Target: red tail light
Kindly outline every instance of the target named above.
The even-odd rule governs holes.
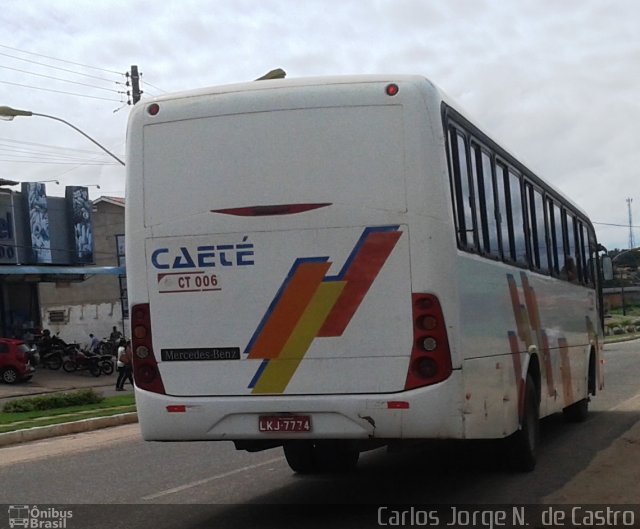
[[[441,307],[436,296],[429,294],[412,294],[413,322],[413,347],[405,386],[405,390],[426,386],[440,382],[449,377],[452,371],[451,359],[445,323]]]
[[[149,304],[139,304],[133,306],[131,312],[131,339],[133,362],[133,371],[135,384],[139,388],[148,391],[161,394],[166,394],[155,357],[153,350],[151,329],[150,312]]]

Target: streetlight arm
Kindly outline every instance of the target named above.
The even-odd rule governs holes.
[[[0,106],[0,119],[11,120],[19,116],[35,116],[44,117],[64,123],[78,132],[88,139],[111,157],[118,161],[121,165],[125,166],[125,162],[119,158],[90,136],[74,125],[63,119],[55,116],[39,113],[23,110],[15,109],[8,106]]]
[[[122,165],[125,166],[125,162],[123,161],[87,134],[77,127],[69,122],[61,118],[55,116],[33,112],[29,112],[22,115],[37,116],[44,117],[58,121],[63,123],[69,126],[81,134],[101,149],[110,156],[116,160]]]

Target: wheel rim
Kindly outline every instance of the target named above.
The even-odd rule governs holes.
[[[3,376],[3,381],[7,383],[14,383],[17,379],[17,373],[14,369],[9,369],[4,371]]]

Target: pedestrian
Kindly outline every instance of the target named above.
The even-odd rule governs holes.
[[[116,326],[113,326],[112,332],[111,333],[109,339],[114,345],[118,344],[119,342],[123,337],[122,333],[118,330]]]
[[[131,362],[132,362],[131,345],[130,341],[121,340],[118,350],[117,364],[118,374],[118,378],[116,384],[116,391],[125,391],[124,384],[128,379],[133,387],[132,369]]]
[[[90,339],[90,342],[88,347],[88,351],[92,353],[93,353],[97,352],[99,341],[91,332],[89,335]]]

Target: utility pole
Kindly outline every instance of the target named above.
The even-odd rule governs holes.
[[[629,233],[629,249],[631,249],[635,247],[633,231],[632,213],[631,206],[633,199],[631,198],[627,198],[626,200],[628,207],[628,211]]]
[[[137,65],[132,65],[131,68],[132,97],[132,101],[134,105],[140,100],[142,92],[141,93],[139,79],[140,79]]]
[[[126,85],[127,87],[131,86],[131,91],[127,90],[126,95],[131,98],[127,102],[130,106],[131,104],[135,105],[140,99],[143,92],[140,89],[140,77],[137,65],[132,65],[130,72],[126,72],[126,76],[127,80]]]

